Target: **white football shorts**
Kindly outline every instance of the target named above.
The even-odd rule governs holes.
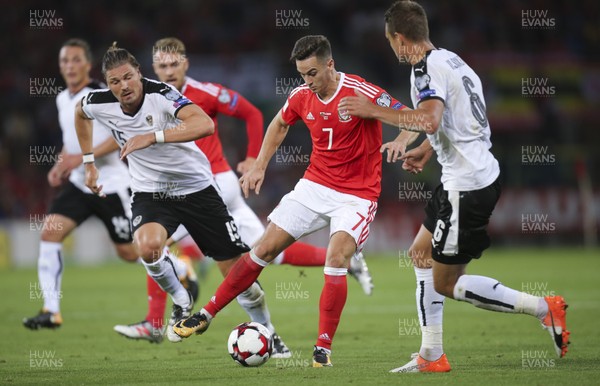
[[[334,233],[342,231],[351,235],[355,240],[357,247],[357,252],[361,251],[369,235],[369,224],[373,221],[377,208],[377,203],[346,193],[342,193],[330,188],[306,179],[300,179],[293,190],[282,198],[279,204],[268,217],[270,221],[288,233],[297,240],[305,235],[312,233],[330,225],[330,238]]]

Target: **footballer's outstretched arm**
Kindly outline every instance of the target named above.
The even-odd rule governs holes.
[[[77,104],[75,112],[75,127],[82,154],[87,154],[92,153],[96,157],[101,157],[111,153],[119,149],[119,147],[115,140],[111,137],[107,139],[95,147],[93,147],[93,125],[91,120],[84,113],[80,102]]]
[[[67,153],[66,152],[64,146],[59,153],[57,162],[51,168],[47,175],[47,179],[51,187],[57,187],[61,185],[63,176],[68,174],[66,170],[65,163]],[[81,155],[78,156],[81,158]]]
[[[59,160],[52,168],[48,174],[48,180],[51,186],[55,187],[60,185],[70,174],[73,170],[81,165],[82,161],[82,153],[67,153],[64,146],[60,153]],[[95,157],[101,157],[118,150],[119,146],[113,138],[111,136],[101,143],[93,148],[93,153]]]
[[[373,118],[391,124],[397,125],[400,129],[409,131],[420,132],[424,132],[428,134],[435,134],[441,122],[444,109],[444,103],[437,99],[431,99],[419,103],[416,110],[409,110],[397,111],[379,106],[374,111]]]
[[[76,107],[75,114],[75,118],[74,122],[79,144],[83,154],[88,154],[93,153],[93,126],[91,121],[86,115],[83,111],[82,106],[81,100]]]
[[[284,121],[281,115],[281,111],[279,111],[268,126],[260,151],[257,158],[256,164],[258,168],[266,169],[267,165],[274,154],[285,138],[289,129],[289,125]]]
[[[405,152],[399,159],[403,161],[402,168],[414,174],[420,173],[433,154],[434,151],[428,139],[425,139],[420,145],[410,150]]]
[[[200,107],[194,104],[189,104],[180,108],[180,109],[175,116],[183,122],[179,125],[172,129],[165,131],[165,135],[164,142],[187,142],[192,141],[214,134],[214,122]]]
[[[278,148],[285,138],[289,129],[289,125],[284,121],[280,110],[268,126],[261,148],[255,163],[240,179],[240,183],[245,197],[248,198],[250,190],[255,190],[256,194],[260,194],[260,189],[264,179],[264,175],[268,164]]]
[[[78,139],[83,156],[83,160],[85,168],[85,185],[95,194],[103,197],[102,186],[97,185],[99,173],[95,166],[93,151],[93,126],[91,120],[84,112],[82,108],[82,102],[80,101],[76,106],[74,123]]]
[[[133,151],[143,149],[158,142],[162,143],[167,142],[187,142],[196,140],[214,133],[214,123],[210,117],[198,106],[194,104],[189,104],[182,107],[175,116],[183,122],[179,125],[168,130],[152,133],[148,133],[135,136],[127,140],[121,151],[121,160]]]
[[[355,96],[346,97],[341,100],[339,106],[339,110],[344,110],[351,115],[369,119],[376,119],[387,124],[398,127],[403,130],[419,132],[424,132],[428,134],[433,134],[437,131],[443,115],[444,107],[444,103],[438,99],[432,99],[421,102],[415,110],[404,109],[398,110],[373,104],[365,95],[357,91]]]
[[[389,163],[397,161],[401,155],[405,153],[408,146],[414,142],[419,135],[418,133],[402,130],[400,133],[393,141],[383,144],[380,149],[380,152],[383,153],[387,150],[387,162]]]
[[[264,130],[263,113],[255,106],[240,94],[234,91],[223,88],[221,90],[233,96],[229,103],[223,103],[219,100],[217,104],[218,112],[246,121],[247,143],[246,159],[238,163],[236,169],[238,173],[243,174],[250,169],[256,160],[258,154],[263,140]]]
[[[96,157],[101,157],[109,154],[120,149],[116,141],[111,136],[104,141],[92,149],[95,156]]]

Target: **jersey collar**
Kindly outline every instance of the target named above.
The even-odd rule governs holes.
[[[333,100],[334,100],[340,91],[342,87],[345,76],[345,73],[341,72],[338,72],[339,75],[340,73],[340,79],[336,90],[332,96],[326,101],[324,101],[320,98],[318,94],[315,93],[316,97],[325,105],[326,105]]]

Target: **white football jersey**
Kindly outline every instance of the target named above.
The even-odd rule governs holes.
[[[67,89],[63,90],[56,98],[59,122],[62,132],[63,148],[66,153],[71,154],[81,154],[81,150],[76,133],[74,121],[76,105],[86,95],[92,90],[102,87],[99,83],[92,82],[73,96]],[[98,184],[103,186],[103,192],[110,194],[119,191],[127,190],[130,180],[126,165],[119,158],[118,150],[101,157],[96,158],[96,165],[100,173]],[[85,175],[84,166],[81,165],[71,172],[69,179],[74,185],[85,193],[92,194],[91,190],[85,186]],[[102,143],[111,137],[109,133],[105,130],[101,130],[95,129],[99,126],[97,122],[94,122],[94,131],[99,134],[94,135],[93,142],[94,147]]]
[[[127,157],[131,179],[132,192],[165,192],[169,195],[185,195],[202,190],[213,184],[213,180],[209,161],[192,140],[191,142],[178,143],[157,143],[146,148],[132,152]],[[142,103],[135,115],[129,115],[123,112],[118,101],[109,89],[91,91],[83,100],[83,111],[89,118],[97,120],[110,132],[121,148],[133,136],[164,130],[168,130],[177,126],[182,122],[175,117],[180,108],[192,103],[170,85],[142,77],[143,91],[144,95]]]
[[[493,183],[499,175],[499,166],[497,161],[489,150],[492,146],[490,139],[491,132],[487,117],[481,82],[476,73],[456,54],[444,49],[435,49],[427,52],[423,60],[413,66],[411,74],[411,98],[415,109],[421,101],[435,98],[441,100],[445,106],[440,126],[434,135],[427,136],[437,154],[438,160],[442,167],[442,182],[445,190],[469,191],[481,189]]]

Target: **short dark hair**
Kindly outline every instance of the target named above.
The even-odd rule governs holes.
[[[106,73],[107,71],[127,63],[131,64],[134,68],[139,69],[140,65],[134,56],[125,49],[117,47],[117,42],[115,41],[112,45],[106,52],[103,57],[102,62],[102,73],[106,78]]]
[[[332,55],[330,42],[324,35],[308,35],[297,40],[295,44],[290,57],[290,61],[303,60],[312,56],[316,56],[318,60],[325,59],[329,59]]]
[[[385,21],[388,27],[389,33],[398,33],[404,36],[409,40],[413,42],[417,42],[424,41],[429,39],[429,32],[426,12],[420,4],[410,0],[399,0],[392,4],[385,14]]]
[[[91,63],[92,61],[92,55],[90,46],[85,40],[78,38],[71,38],[66,41],[62,44],[61,48],[66,47],[77,47],[82,48],[87,61]]]

